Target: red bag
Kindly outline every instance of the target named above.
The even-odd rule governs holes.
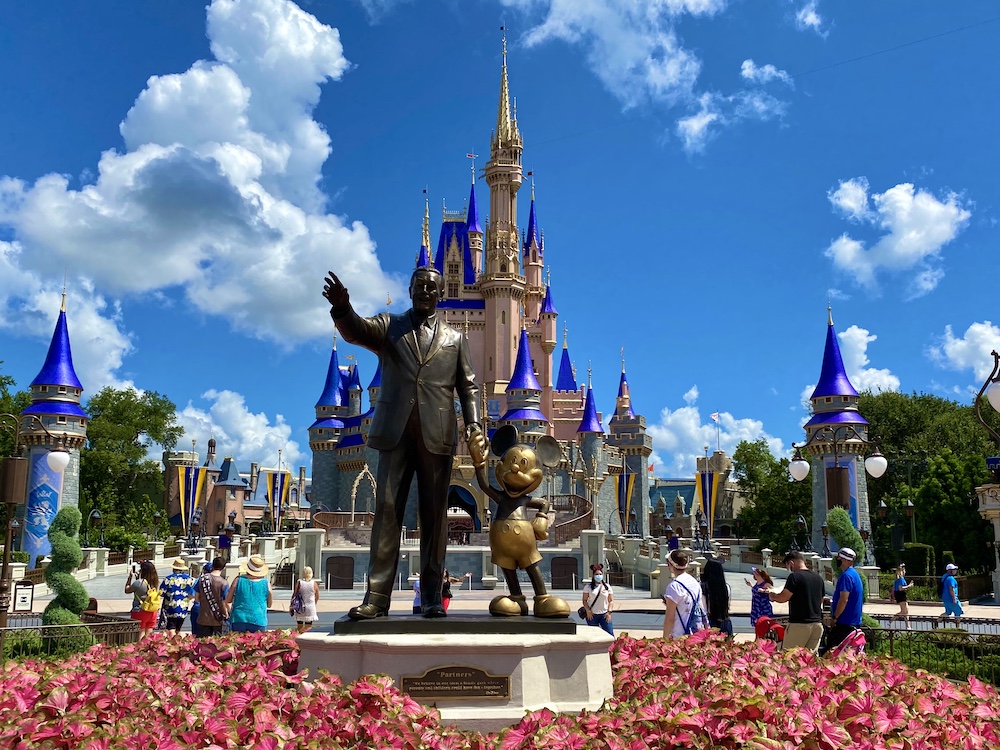
[[[785,630],[784,626],[776,622],[773,618],[764,616],[758,619],[755,625],[755,631],[757,639],[762,639],[773,640],[779,643],[783,641]]]

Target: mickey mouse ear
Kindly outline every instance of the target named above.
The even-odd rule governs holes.
[[[491,450],[496,456],[501,457],[511,448],[518,443],[518,433],[516,428],[512,425],[504,425],[496,430],[491,441]]]
[[[557,442],[552,436],[541,436],[535,447],[535,452],[538,459],[541,464],[547,467],[554,467],[558,465],[561,457],[561,451]]]

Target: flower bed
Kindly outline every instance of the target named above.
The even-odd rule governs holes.
[[[891,660],[865,657],[825,661],[800,652],[778,653],[771,644],[733,644],[707,633],[675,641],[618,639],[612,649],[616,697],[599,712],[557,717],[546,711],[531,712],[517,725],[498,734],[482,735],[441,726],[436,710],[421,706],[395,689],[387,678],[371,677],[346,686],[327,674],[310,683],[296,673],[298,654],[294,639],[284,631],[202,640],[169,641],[158,633],[140,644],[117,648],[98,646],[66,660],[7,662],[0,680],[0,748],[161,749],[253,747],[271,749],[375,747],[422,748],[789,748],[988,748],[1000,745],[1000,694],[972,678],[968,686],[956,685],[928,673],[910,670]]]

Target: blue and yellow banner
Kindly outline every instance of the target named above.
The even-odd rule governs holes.
[[[190,520],[199,504],[199,500],[204,493],[204,489],[208,478],[208,467],[186,466],[178,466],[181,523],[185,534],[188,533]]]
[[[283,508],[288,504],[291,481],[290,471],[284,470],[279,471],[269,470],[263,472],[265,480],[265,490],[268,504],[274,524],[273,530],[280,530],[281,514]]]
[[[630,516],[630,506],[636,475],[625,467],[624,473],[618,477],[617,486],[617,504],[622,532],[622,534],[633,533],[628,524]]]
[[[715,511],[720,474],[715,472],[698,472],[696,476],[702,511],[707,522],[710,536],[714,536],[714,509]]]

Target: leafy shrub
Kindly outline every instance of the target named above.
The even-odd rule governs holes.
[[[130,546],[136,549],[145,549],[147,545],[146,537],[140,533],[133,533],[127,532],[122,526],[112,526],[106,530],[104,535],[105,541],[105,545],[113,551],[120,552],[127,552]],[[91,536],[93,540],[93,531]]]
[[[26,564],[30,561],[30,557],[29,553],[22,551],[11,551],[11,558],[12,562],[18,563],[22,563]]]
[[[935,555],[933,546],[921,543],[904,543],[904,549],[901,555],[901,561],[906,564],[908,575],[919,576],[935,576]]]

